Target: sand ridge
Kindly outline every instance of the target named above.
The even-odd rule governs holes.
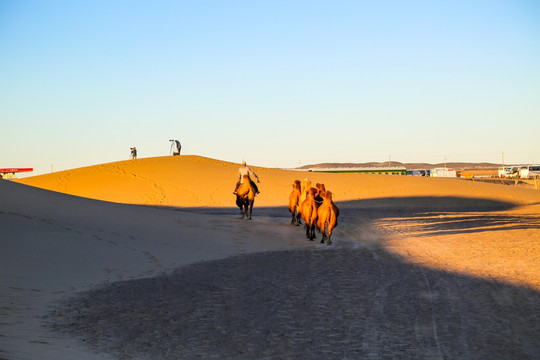
[[[109,163],[21,179],[20,183],[78,196],[123,203],[183,207],[234,207],[234,197],[232,193],[237,179],[238,164],[193,155],[147,158]],[[256,199],[256,206],[286,206],[293,181],[299,179],[309,178],[314,186],[316,182],[325,183],[327,189],[333,192],[335,201],[341,202],[362,199],[378,199],[371,205],[378,207],[385,206],[385,202],[379,199],[407,198],[403,205],[410,203],[417,197],[451,197],[481,199],[487,199],[515,204],[528,204],[540,202],[540,191],[535,192],[528,189],[498,186],[493,184],[477,183],[454,179],[358,174],[336,174],[286,170],[260,167],[248,164],[258,175],[261,181],[260,187],[261,193]]]

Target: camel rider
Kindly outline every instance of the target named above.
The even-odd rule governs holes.
[[[256,194],[260,194],[257,186],[252,179],[252,175],[256,178],[258,183],[260,183],[260,181],[256,173],[253,172],[247,165],[245,161],[243,161],[241,166],[238,171],[238,177],[239,179],[236,185],[235,189],[233,193],[236,195],[237,190],[239,187],[243,182],[243,176],[246,175],[248,176],[251,185],[255,191]]]

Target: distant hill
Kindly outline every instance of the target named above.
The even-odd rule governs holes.
[[[495,170],[500,166],[499,164],[487,163],[483,162],[481,163],[453,162],[432,164],[426,163],[404,163],[393,161],[377,162],[355,163],[323,163],[303,166],[299,169],[320,168],[344,168],[367,167],[404,167],[408,170],[421,169],[430,169],[440,167],[446,167],[458,170]]]

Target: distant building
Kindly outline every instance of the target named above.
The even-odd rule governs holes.
[[[455,169],[447,168],[433,168],[435,169],[431,169],[430,174],[431,177],[457,177],[457,173]]]
[[[412,170],[408,170],[407,172],[407,175],[416,176],[429,176],[429,170],[421,169],[416,169]]]
[[[407,175],[406,167],[351,167],[349,168],[309,168],[308,171],[312,172],[335,173],[352,173],[375,174],[401,175]]]

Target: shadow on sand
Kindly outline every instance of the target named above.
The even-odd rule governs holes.
[[[412,231],[417,232],[419,236],[427,236],[447,234],[463,234],[488,231],[504,231],[509,230],[540,229],[540,217],[529,215],[512,215],[502,212],[514,209],[518,205],[506,202],[486,199],[455,197],[401,197],[399,198],[382,198],[337,202],[335,203],[341,210],[339,222],[339,227],[346,226],[347,222],[368,221],[386,219],[407,224]],[[260,207],[254,206],[254,217],[261,216],[277,218],[285,218],[291,215],[286,207]],[[237,215],[238,208],[223,208],[202,207],[198,208],[182,208],[178,210],[204,214],[223,215]]]
[[[515,215],[504,212],[516,208],[515,204],[493,200],[455,197],[405,197],[403,198],[386,198],[352,201],[337,203],[343,210],[344,217],[349,217],[353,219],[363,219],[378,220],[385,219],[408,227],[410,231],[415,233],[419,236],[447,235],[456,234],[467,234],[488,231],[498,231],[536,229],[540,230],[540,216],[519,214]]]
[[[540,292],[497,282],[425,268],[403,262],[377,245],[363,246],[358,238],[359,247],[346,248],[315,246],[310,249],[248,254],[189,265],[169,274],[157,277],[113,283],[67,300],[51,313],[52,328],[77,336],[98,349],[113,354],[121,359],[135,358],[184,359],[207,358],[262,359],[361,359],[370,358],[461,359],[495,358],[502,359],[534,359],[540,352]],[[417,205],[400,208],[408,199],[362,200],[339,204],[343,216],[339,226],[345,228],[382,218],[424,218],[426,231],[437,231],[448,228],[457,232],[471,232],[486,227],[538,227],[538,218],[527,219],[486,213],[512,209],[512,204],[453,198],[451,206],[444,206],[445,198],[409,199]],[[253,216],[288,217],[286,208],[255,208]],[[205,209],[181,209],[229,215],[235,214],[234,209]],[[450,215],[448,224],[441,224],[440,214]],[[471,212],[482,212],[486,214],[462,215]]]

